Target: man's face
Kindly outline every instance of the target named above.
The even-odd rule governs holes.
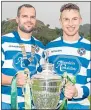
[[[77,34],[79,30],[79,26],[81,22],[82,18],[81,20],[80,13],[76,10],[70,9],[72,10],[65,10],[63,11],[60,19],[62,28],[63,30],[63,34],[66,34],[68,36],[73,36]]]
[[[29,33],[33,31],[35,27],[36,21],[36,13],[34,8],[32,8],[22,7],[20,11],[20,13],[19,17],[16,18],[16,20],[18,24],[18,28],[22,31],[26,33]]]

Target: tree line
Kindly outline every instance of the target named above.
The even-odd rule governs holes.
[[[38,39],[43,42],[44,46],[45,45],[52,40],[56,39],[58,36],[62,36],[62,29],[60,28],[55,27],[55,29],[51,29],[49,24],[45,25],[42,21],[38,20],[37,19],[37,23],[34,31],[33,32],[33,36],[34,36]],[[16,19],[12,19],[10,20],[3,20],[1,23],[1,31],[2,35],[3,35],[12,31],[17,30],[17,24],[15,20]],[[82,26],[81,24],[79,33],[82,37],[83,36],[87,39],[91,41],[91,37],[90,28],[91,25],[89,24],[85,24]]]

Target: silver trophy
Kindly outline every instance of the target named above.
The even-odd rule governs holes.
[[[53,65],[52,65],[48,63],[47,63],[43,66],[43,70],[42,72],[37,74],[32,77],[32,83],[31,88],[33,101],[35,109],[56,109],[59,101],[60,99],[60,93],[63,86],[62,81],[62,80],[61,76],[59,76],[53,72]]]

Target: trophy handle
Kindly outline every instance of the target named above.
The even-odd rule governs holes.
[[[65,86],[65,85],[67,82],[67,78],[62,77],[62,82],[61,80],[62,84],[60,84],[59,92],[61,92],[61,91]]]
[[[65,86],[68,81],[68,79],[66,77],[62,76],[62,84],[60,84],[59,92],[61,93],[61,91],[64,91]],[[56,109],[63,110],[65,109],[63,108],[67,105],[65,105],[67,102],[67,98],[65,96],[61,103],[59,103]]]

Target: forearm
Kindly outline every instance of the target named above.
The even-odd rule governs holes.
[[[2,76],[0,77],[2,77],[1,84],[4,85],[11,85],[11,82],[13,77],[11,76],[4,75],[2,72]]]
[[[78,92],[77,96],[76,96],[73,98],[77,100],[78,99],[83,99],[88,97],[90,92],[90,83],[87,83],[87,84],[83,86],[76,84],[76,87]]]
[[[85,76],[83,76],[83,80],[82,77],[78,77],[78,81],[80,79],[81,80],[79,84],[79,81],[76,85],[76,87],[78,91],[78,96],[73,98],[78,99],[83,99],[87,98],[90,94],[90,90],[91,78],[91,72],[90,74],[91,70],[90,67],[91,63],[89,61],[89,65],[88,65],[86,73],[82,74]],[[85,74],[86,75],[84,75],[84,74]]]
[[[17,79],[18,79],[16,83],[18,84],[16,85],[20,87],[26,84],[27,79],[27,75],[23,74],[18,74]],[[2,73],[2,80],[1,85],[11,85],[12,80],[13,76],[8,76]],[[29,82],[31,86],[32,81],[30,79]]]

